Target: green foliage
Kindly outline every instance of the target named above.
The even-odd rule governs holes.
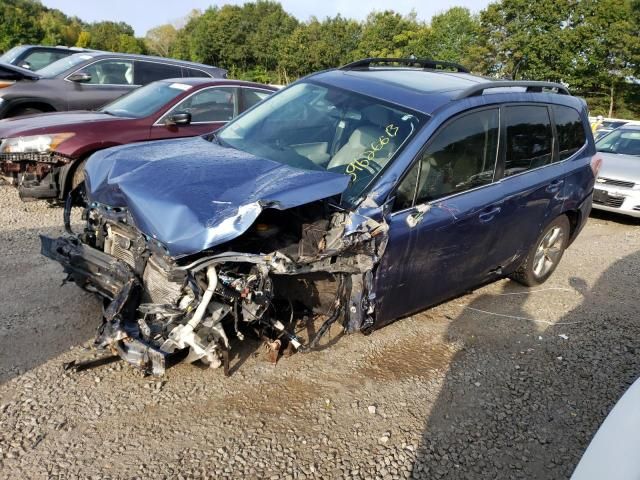
[[[0,0],[0,53],[17,45],[26,44],[61,45],[86,47],[118,52],[135,53],[143,53],[147,52],[145,43],[140,39],[135,38],[133,28],[124,22],[99,22],[91,24],[86,24],[76,17],[69,17],[59,10],[45,7],[38,0]]]
[[[494,77],[558,81],[567,84],[572,91],[587,98],[593,114],[640,118],[640,86],[630,80],[640,78],[640,0],[497,0],[476,16],[463,7],[452,7],[427,21],[418,19],[415,14],[401,15],[391,10],[371,12],[363,23],[338,16],[321,20],[314,17],[304,22],[299,22],[275,1],[257,0],[239,5],[214,6],[204,11],[194,10],[176,24],[161,25],[149,31],[144,39],[135,38],[133,29],[127,23],[106,21],[88,24],[42,5],[36,0],[0,0],[0,52],[23,43],[62,44],[133,53],[150,53],[200,62],[227,68],[230,76],[270,83],[287,83],[312,72],[338,66],[363,57],[376,56],[406,57],[410,55],[457,62],[467,66],[475,73]]]

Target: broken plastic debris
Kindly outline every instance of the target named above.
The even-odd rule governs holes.
[[[376,407],[372,405],[368,406],[368,412],[371,414],[375,414],[376,412]]]
[[[568,335],[564,334],[559,334],[558,336],[563,339],[566,340],[570,339],[569,338]]]

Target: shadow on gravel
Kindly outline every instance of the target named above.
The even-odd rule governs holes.
[[[625,225],[635,225],[640,226],[640,218],[637,218],[626,215],[619,214],[612,212],[601,210],[592,209],[591,213],[589,217],[601,220],[608,221]]]
[[[0,379],[0,384],[58,356],[72,347],[81,345],[93,339],[100,322],[101,305],[99,301],[73,284],[61,286],[64,276],[60,266],[40,255],[39,234],[60,235],[60,228],[36,229],[8,230],[0,233],[0,293]]]
[[[463,342],[465,346],[452,360],[443,388],[426,424],[413,472],[413,478],[442,479],[516,478],[537,479],[562,479],[570,476],[593,435],[619,397],[640,374],[640,319],[637,315],[637,280],[640,276],[640,251],[619,260],[604,272],[590,291],[584,280],[573,277],[569,284],[583,296],[582,303],[564,316],[554,325],[522,319],[492,316],[478,310],[498,312],[512,316],[531,318],[522,308],[529,295],[545,295],[512,282],[506,283],[499,302],[493,294],[476,298],[452,324],[447,332],[450,340]]]

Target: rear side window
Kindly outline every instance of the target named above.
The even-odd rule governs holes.
[[[563,160],[572,156],[586,144],[586,137],[585,130],[579,112],[572,108],[558,105],[554,105],[553,108],[554,117],[558,139],[559,149],[559,160]]]
[[[138,85],[145,85],[154,81],[171,78],[182,78],[182,70],[180,66],[177,66],[160,63],[139,61],[135,61],[135,83]]]
[[[267,97],[272,93],[268,91],[246,88],[241,88],[240,90],[242,97],[242,111],[246,110],[252,107]]]
[[[524,106],[511,106],[505,108],[506,142],[505,176],[509,176],[552,163],[553,138],[551,124],[548,110],[546,106]]]
[[[399,186],[395,206],[396,210],[411,207],[414,192],[417,192],[416,203],[423,203],[492,183],[497,159],[499,132],[499,109],[490,109],[471,113],[454,120],[437,133],[429,146]]]
[[[210,78],[210,75],[206,73],[203,71],[197,69],[182,67],[183,77],[190,78],[200,78],[204,77],[206,78]]]

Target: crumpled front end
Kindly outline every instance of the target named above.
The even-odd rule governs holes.
[[[284,349],[305,351],[316,347],[325,332],[340,323],[346,332],[372,329],[375,301],[371,288],[374,269],[386,245],[387,225],[380,220],[342,211],[325,199],[286,209],[263,208],[251,225],[243,225],[234,238],[196,254],[172,256],[162,243],[137,229],[131,210],[90,203],[84,213],[86,224],[84,232],[55,239],[42,236],[42,253],[62,264],[70,280],[105,299],[105,310],[96,343],[146,372],[159,375],[176,362],[201,362],[212,367],[224,366],[228,373],[230,349],[248,333],[255,334],[275,350],[275,357]],[[225,220],[233,225],[235,218],[231,217]]]

